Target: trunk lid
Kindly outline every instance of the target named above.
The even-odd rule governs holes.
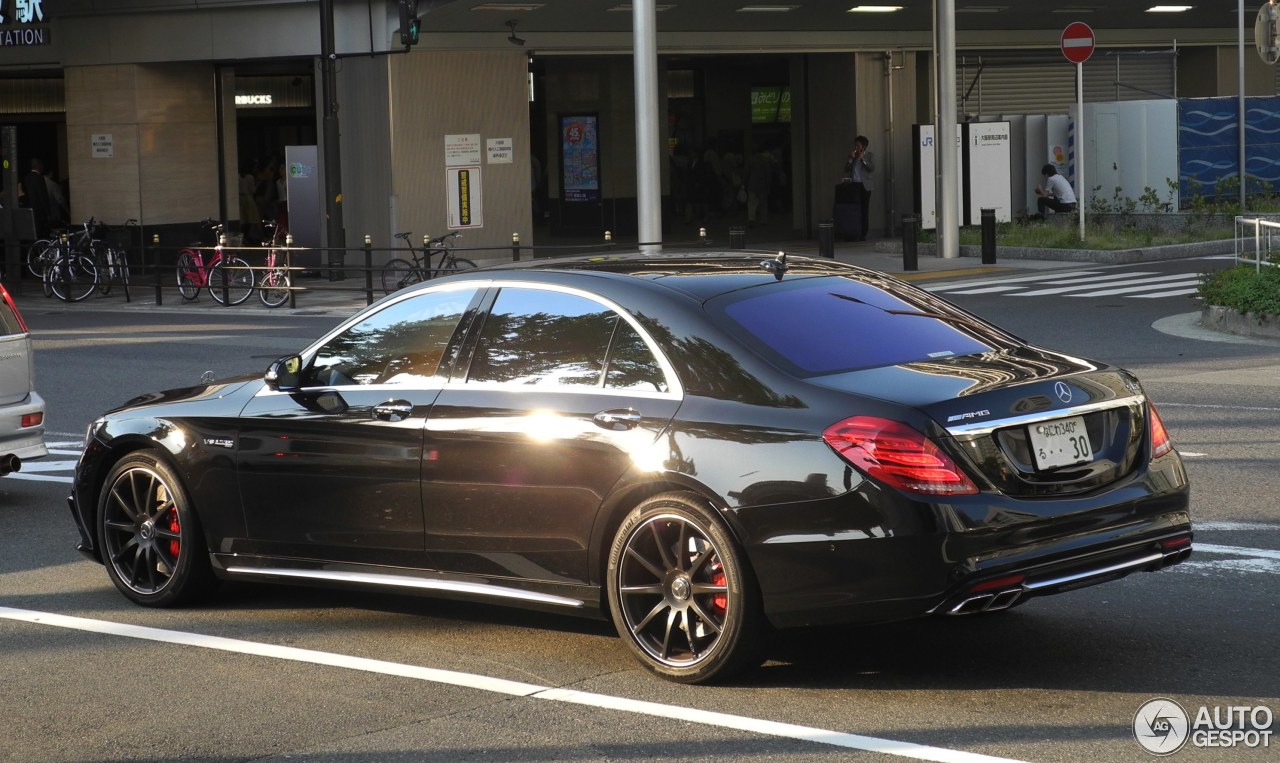
[[[1145,397],[1136,378],[1124,370],[1034,348],[1020,348],[877,368],[811,379],[822,386],[908,405],[927,414],[940,430],[926,433],[1007,496],[1026,498],[1061,496],[1098,489],[1132,474],[1144,452],[1147,427]]]

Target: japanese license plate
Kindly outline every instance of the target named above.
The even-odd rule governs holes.
[[[1093,461],[1093,448],[1082,416],[1072,417],[1037,423],[1028,426],[1028,434],[1036,467],[1041,471]]]

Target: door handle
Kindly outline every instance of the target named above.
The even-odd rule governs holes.
[[[612,409],[599,412],[593,416],[593,422],[599,427],[615,431],[622,431],[631,429],[637,426],[642,419],[641,413],[633,409]]]
[[[373,415],[376,419],[392,422],[398,422],[403,420],[411,414],[414,408],[413,404],[405,400],[392,400],[376,405],[373,410]]]

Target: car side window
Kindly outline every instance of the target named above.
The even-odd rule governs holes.
[[[605,380],[605,388],[644,391],[668,392],[669,388],[664,372],[648,346],[633,326],[625,320],[618,320],[611,346]]]
[[[622,319],[608,307],[584,297],[550,290],[509,287],[500,291],[485,321],[467,380],[467,384],[515,384],[541,386],[600,387],[602,382],[606,357],[615,325]]]
[[[324,344],[313,359],[305,386],[340,386],[377,384],[400,385],[422,384],[433,377],[453,334],[476,293],[475,288],[427,292],[392,304],[347,329]]]

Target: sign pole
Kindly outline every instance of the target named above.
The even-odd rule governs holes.
[[[1084,150],[1085,138],[1083,106],[1083,61],[1077,64],[1077,104],[1075,188],[1079,226],[1079,238],[1081,242],[1085,242],[1085,207],[1084,184]]]
[[[1085,195],[1084,170],[1085,120],[1083,108],[1083,65],[1093,54],[1096,44],[1095,36],[1090,26],[1082,22],[1073,22],[1065,28],[1060,38],[1060,47],[1066,59],[1076,65],[1077,109],[1075,128],[1075,190],[1079,227],[1079,237],[1082,243],[1085,239]]]

